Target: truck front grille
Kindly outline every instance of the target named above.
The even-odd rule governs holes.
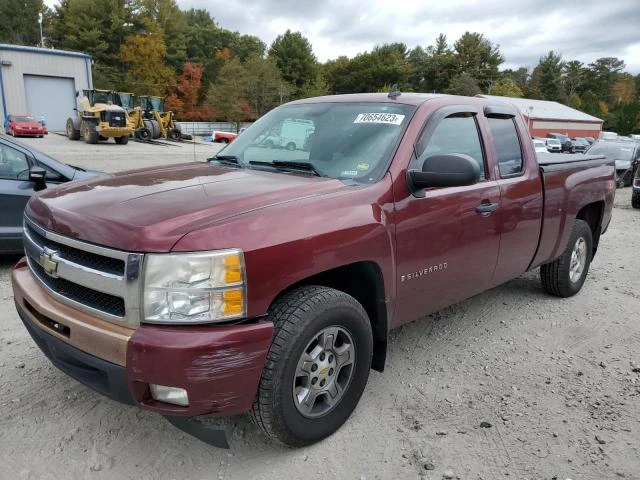
[[[29,267],[36,280],[57,300],[106,320],[135,326],[139,324],[139,275],[143,258],[142,254],[124,252],[80,241],[48,231],[25,217],[23,241]]]
[[[124,300],[118,297],[100,292],[71,282],[62,278],[55,278],[47,275],[43,268],[29,257],[28,263],[32,272],[37,279],[51,289],[64,297],[102,312],[124,318],[125,312]]]
[[[125,113],[118,111],[105,111],[105,120],[109,125],[111,127],[126,127],[126,122]]]

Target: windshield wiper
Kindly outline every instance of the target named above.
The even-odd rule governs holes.
[[[317,176],[324,177],[326,176],[310,162],[293,160],[275,160],[271,162],[264,162],[254,161],[248,162],[252,165],[269,166],[273,167],[277,169],[292,170],[302,171],[311,173]]]
[[[239,162],[239,158],[234,155],[217,155],[206,160],[210,162],[215,161],[225,165],[235,166],[241,168],[244,166]]]

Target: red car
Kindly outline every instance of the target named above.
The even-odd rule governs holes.
[[[47,133],[46,126],[42,125],[40,122],[29,115],[17,114],[19,115],[8,115],[5,128],[7,135],[18,136],[33,136],[42,137]]]

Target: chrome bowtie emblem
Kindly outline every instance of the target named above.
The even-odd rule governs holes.
[[[53,256],[59,252],[45,247],[39,258],[39,262],[46,274],[52,277],[57,277],[57,268],[58,264],[56,260],[53,259]]]

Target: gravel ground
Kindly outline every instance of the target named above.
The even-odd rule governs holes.
[[[386,372],[373,372],[358,408],[342,429],[325,441],[306,449],[290,450],[271,445],[244,416],[228,420],[233,432],[230,451],[213,448],[173,428],[162,417],[107,400],[53,368],[29,337],[14,310],[8,271],[17,258],[0,258],[0,408],[0,479],[262,479],[303,477],[314,479],[499,479],[640,479],[640,293],[638,275],[640,268],[640,212],[630,209],[630,188],[618,190],[612,225],[603,239],[582,292],[569,300],[549,297],[541,289],[536,270],[502,286],[392,332]],[[43,141],[28,140],[56,157],[86,167],[115,171],[124,168],[193,160],[193,145],[165,146],[131,144],[127,146],[74,144],[51,135]],[[218,147],[196,144],[196,160],[203,160]]]

